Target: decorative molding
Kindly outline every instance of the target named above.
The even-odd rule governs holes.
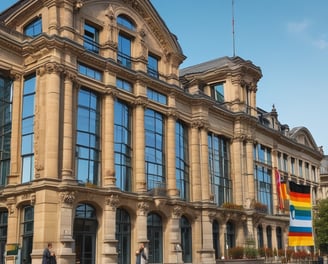
[[[68,191],[60,193],[61,202],[65,204],[72,205],[74,203],[75,199],[75,192],[71,191]]]
[[[116,210],[120,203],[120,201],[118,197],[118,195],[116,195],[112,194],[110,197],[106,198],[106,205],[110,206],[113,210]]]
[[[149,204],[146,202],[140,202],[137,204],[138,214],[139,215],[146,216],[148,212],[149,208]]]
[[[182,216],[183,212],[184,211],[182,207],[178,205],[177,205],[173,207],[172,212],[172,217],[175,218],[180,218]]]

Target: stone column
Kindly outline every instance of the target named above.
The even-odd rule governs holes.
[[[61,34],[65,38],[73,39],[74,35],[73,22],[73,3],[68,1],[69,2],[64,2],[63,6],[63,10],[64,14],[61,17],[62,21],[62,25],[63,24],[61,28],[64,29]]]
[[[206,263],[210,264],[210,263],[214,264],[216,263],[215,258],[215,251],[213,248],[213,243],[212,222],[213,218],[215,215],[215,213],[206,211],[205,210],[201,213],[203,214],[202,219],[201,226],[202,224],[202,240],[201,259],[201,263]]]
[[[181,245],[180,219],[183,211],[183,209],[181,206],[177,205],[173,207],[171,217],[168,222],[169,238],[169,245],[168,252],[171,252],[168,256],[168,263],[183,263],[182,258],[182,252],[177,245]]]
[[[64,89],[64,102],[63,125],[63,143],[62,166],[62,180],[73,180],[73,155],[74,151],[73,146],[73,105],[72,107],[73,101],[73,82],[76,78],[75,74],[73,74],[67,71],[65,72]]]
[[[145,143],[144,120],[144,109],[146,106],[146,100],[142,98],[138,98],[135,102],[136,107],[135,108],[135,120],[134,124],[135,136],[134,140],[135,148],[135,170],[136,180],[135,191],[140,192],[144,192],[147,188],[146,184],[145,171]]]
[[[167,152],[166,150],[167,156],[167,191],[169,196],[172,197],[176,197],[179,195],[176,186],[176,152],[175,139],[176,141],[175,133],[176,119],[176,115],[175,111],[173,111],[169,113],[167,124]]]
[[[23,90],[23,86],[21,85],[22,81],[21,76],[18,74],[13,73],[13,78],[14,80],[13,85],[12,108],[12,123],[11,140],[10,163],[10,173],[8,177],[8,185],[20,183],[20,169],[21,157],[20,146],[19,142],[21,142],[21,111],[21,106]]]
[[[104,212],[104,240],[102,250],[102,258],[101,263],[108,264],[116,264],[117,262],[117,241],[115,236],[116,224],[116,210],[120,203],[119,199],[117,195],[110,195],[112,196],[106,198],[106,202]]]
[[[210,185],[211,185],[209,177],[208,146],[208,132],[207,127],[205,124],[200,130],[200,153],[201,181],[201,197],[202,201],[213,201],[214,199],[213,195],[210,191]]]
[[[60,98],[60,74],[61,70],[60,66],[54,63],[48,63],[45,68],[47,75],[47,80],[46,87],[38,87],[38,90],[45,89],[45,100],[46,100],[44,109],[45,113],[44,127],[45,131],[45,172],[45,177],[52,178],[58,178],[59,138],[59,120]]]
[[[201,201],[201,177],[200,172],[201,174],[200,161],[200,148],[199,144],[200,140],[199,131],[199,125],[197,122],[193,122],[195,123],[192,123],[191,134],[191,144],[190,148],[191,154],[190,156],[191,158],[190,162],[191,166],[191,175],[190,184],[192,197],[191,198],[192,201]]]
[[[57,7],[55,2],[50,2],[51,4],[48,8],[48,34],[50,35],[54,35],[58,34],[57,25],[58,24],[58,20]]]
[[[245,167],[247,178],[247,194],[249,199],[254,200],[252,199],[257,199],[257,195],[255,192],[255,182],[254,177],[255,179],[254,170],[254,165],[253,142],[251,139],[247,139],[246,144],[246,169]]]
[[[137,213],[135,230],[136,230],[135,236],[136,234],[137,243],[133,244],[131,248],[132,255],[134,256],[132,263],[135,263],[135,254],[133,254],[137,250],[140,243],[144,243],[144,245],[148,248],[147,228],[147,217],[149,209],[149,204],[146,202],[139,202],[137,205]]]
[[[104,177],[103,181],[104,187],[116,187],[115,169],[114,152],[114,99],[116,95],[115,91],[113,89],[109,88],[105,96],[104,103],[103,125],[103,148],[102,152],[103,158],[102,166],[103,166]]]
[[[219,232],[220,240],[220,248],[221,256],[222,254],[225,258],[226,260],[228,257],[228,253],[227,236],[226,221],[225,221],[218,227],[220,228]]]
[[[65,264],[75,263],[75,258],[76,256],[74,250],[74,246],[75,242],[73,238],[73,228],[74,224],[73,221],[74,217],[73,204],[75,200],[75,192],[68,191],[60,193],[60,201],[61,199],[60,210],[59,225],[60,243],[60,247],[56,248],[57,262],[60,258],[60,263]]]

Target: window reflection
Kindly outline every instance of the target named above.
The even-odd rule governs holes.
[[[77,167],[77,180],[83,183],[87,183],[98,184],[100,156],[100,148],[99,144],[100,136],[99,132],[100,118],[99,102],[98,95],[90,91],[82,88],[79,92],[78,100],[77,121],[77,141],[76,145]]]

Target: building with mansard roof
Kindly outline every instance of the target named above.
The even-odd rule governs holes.
[[[140,243],[144,243],[147,249],[149,263],[214,263],[223,256],[228,256],[229,249],[253,240],[257,248],[284,249],[287,245],[289,217],[288,206],[279,206],[275,175],[277,170],[283,180],[290,180],[311,186],[313,204],[322,196],[319,179],[322,154],[309,130],[303,127],[292,129],[279,122],[277,109],[266,111],[257,107],[256,99],[257,85],[262,76],[261,68],[240,57],[224,57],[183,69],[179,68],[186,57],[177,41],[149,0],[21,0],[0,14],[0,263],[40,263],[46,243],[51,242],[59,264],[135,263],[136,255]]]

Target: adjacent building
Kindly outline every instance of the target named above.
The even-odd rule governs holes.
[[[51,241],[59,264],[83,263],[88,264],[118,263],[122,264],[135,263],[135,252],[141,242],[147,246],[150,263],[213,263],[222,256],[227,256],[229,248],[241,246],[252,240],[257,248],[284,249],[287,245],[287,235],[289,219],[288,208],[278,201],[276,181],[290,180],[311,186],[313,204],[320,195],[320,163],[323,155],[307,127],[290,128],[280,123],[275,107],[268,111],[258,108],[256,101],[257,85],[262,76],[261,69],[250,61],[237,57],[224,57],[183,69],[179,69],[185,57],[175,35],[171,33],[149,0],[21,0],[0,14],[0,263],[40,263],[43,250]]]

